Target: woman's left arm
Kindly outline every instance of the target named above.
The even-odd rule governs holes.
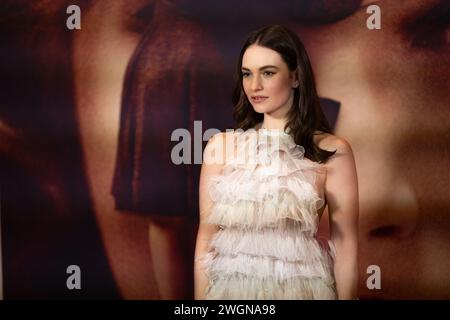
[[[358,281],[358,261],[357,257],[358,245],[358,216],[359,212],[358,189],[357,175],[355,161],[351,147],[348,142],[340,138],[336,138],[332,145],[338,151],[326,162],[327,170],[327,174],[325,186],[325,194],[328,205],[331,238],[336,250],[336,257],[334,266],[334,270],[338,299],[357,299]]]

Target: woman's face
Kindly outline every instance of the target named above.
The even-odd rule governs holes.
[[[248,99],[256,112],[268,114],[276,118],[281,118],[285,117],[293,101],[293,87],[297,85],[293,72],[290,71],[280,55],[275,51],[271,49],[257,45],[251,45],[245,52],[243,56],[241,69],[242,73],[243,88]]]

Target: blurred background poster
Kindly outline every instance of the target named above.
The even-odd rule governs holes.
[[[357,164],[360,201],[359,261],[360,273],[359,299],[450,299],[450,95],[448,75],[450,68],[449,2],[436,0],[366,1],[362,0],[286,1],[264,1],[144,0],[57,0],[13,1],[1,2],[0,179],[0,198],[2,299],[144,299],[193,298],[193,251],[198,215],[198,180],[200,165],[193,160],[206,142],[208,129],[224,130],[233,127],[231,96],[239,51],[249,32],[266,25],[279,23],[295,31],[303,41],[312,61],[321,103],[336,133],[351,143]],[[176,129],[185,129],[192,147],[189,163],[174,164],[170,154],[180,141],[172,135]],[[381,276],[379,286],[370,286],[375,265]],[[327,235],[326,216],[320,231]]]

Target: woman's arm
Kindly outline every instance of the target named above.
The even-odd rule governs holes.
[[[199,189],[199,208],[200,212],[199,221],[199,226],[197,236],[195,252],[194,277],[195,289],[195,299],[204,299],[204,294],[208,284],[209,280],[204,269],[201,257],[207,252],[210,239],[218,231],[218,226],[208,224],[205,222],[211,210],[213,203],[209,195],[208,188],[208,182],[211,176],[221,174],[224,162],[224,153],[219,154],[218,151],[223,151],[225,144],[224,133],[219,133],[210,139],[205,149],[201,171]]]
[[[335,155],[330,158],[327,163],[327,174],[325,186],[325,191],[330,220],[330,224],[331,240],[335,246],[336,250],[336,257],[334,267],[334,271],[338,295],[338,299],[356,299],[358,287],[358,263],[357,259],[358,241],[358,216],[359,212],[358,193],[358,185],[355,161],[351,147],[348,142],[340,138],[333,137],[333,150],[337,149]]]

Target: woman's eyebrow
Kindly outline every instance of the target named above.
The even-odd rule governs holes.
[[[272,65],[265,65],[267,66],[263,66],[259,68],[260,71],[271,68],[280,69],[276,66]],[[251,70],[245,67],[242,67],[241,69],[246,71],[250,71]]]

